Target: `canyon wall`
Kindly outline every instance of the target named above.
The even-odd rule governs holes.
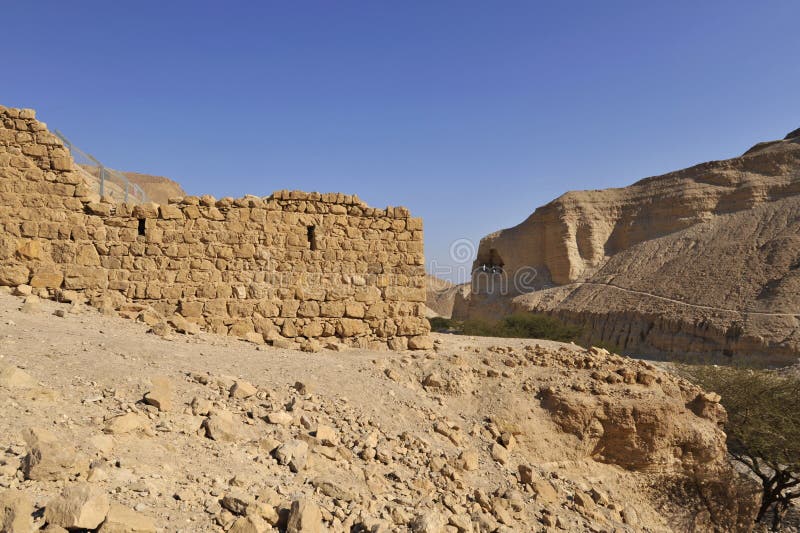
[[[480,242],[467,317],[493,318],[517,310],[547,312],[583,326],[590,341],[607,343],[627,353],[659,355],[678,354],[797,358],[800,342],[795,332],[800,309],[796,278],[800,261],[800,241],[797,237],[800,197],[800,138],[791,134],[784,140],[758,144],[739,158],[705,163],[618,189],[570,192],[537,210],[517,227],[490,234]],[[480,273],[487,265],[502,273]]]
[[[29,284],[38,295],[63,299],[85,299],[94,305],[132,316],[163,317],[182,330],[197,327],[258,342],[290,343],[338,337],[352,345],[399,349],[428,347],[422,224],[403,207],[374,209],[352,195],[280,191],[268,197],[248,196],[240,199],[185,196],[167,204],[126,205],[93,198],[59,139],[49,133],[32,111],[0,107],[0,284],[14,286]]]

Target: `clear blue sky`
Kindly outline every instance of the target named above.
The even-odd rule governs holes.
[[[448,265],[450,243],[462,237],[474,241],[495,230],[517,224],[538,206],[569,190],[622,186],[642,178],[704,161],[735,156],[757,141],[781,137],[800,125],[799,1],[670,1],[502,2],[442,1],[160,2],[21,1],[2,4],[0,104],[37,109],[40,118],[112,167],[168,176],[180,182],[190,193],[220,196],[263,195],[283,188],[356,193],[373,206],[404,205],[425,219],[427,261]]]

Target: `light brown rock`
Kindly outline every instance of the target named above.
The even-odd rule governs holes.
[[[27,446],[27,454],[22,462],[22,471],[27,479],[38,481],[54,481],[67,478],[83,469],[84,465],[73,446],[58,437],[47,429],[36,427],[25,429],[23,436]]]
[[[153,519],[126,507],[115,503],[112,503],[98,533],[156,533],[157,529]]]
[[[137,413],[130,412],[111,418],[106,423],[103,431],[110,434],[119,435],[129,433],[137,430],[143,427],[144,423],[143,417]]]
[[[53,524],[69,529],[95,529],[103,522],[110,507],[109,497],[101,490],[88,484],[84,483],[66,487],[59,496],[47,503],[45,510],[45,518],[48,523]]]
[[[304,498],[293,501],[291,507],[289,514],[286,531],[288,533],[322,533],[323,529],[322,520],[322,515],[318,505],[308,498]]]
[[[0,492],[0,530],[4,533],[30,533],[34,530],[33,521],[33,516],[34,508],[32,500],[26,493],[12,489]]]

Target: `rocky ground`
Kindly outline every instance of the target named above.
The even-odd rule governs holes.
[[[691,491],[677,490],[700,472],[712,472],[725,462],[724,436],[717,425],[722,412],[716,398],[643,362],[554,342],[435,335],[435,350],[417,352],[333,351],[310,353],[256,345],[210,334],[154,336],[145,324],[103,314],[84,306],[63,304],[0,292],[0,521],[5,532],[95,530],[106,532],[191,531],[261,532],[374,531],[456,532],[485,531],[710,531],[717,512],[703,507]]]

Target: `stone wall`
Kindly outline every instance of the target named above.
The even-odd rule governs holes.
[[[119,205],[93,197],[74,167],[69,153],[35,116],[33,111],[0,107],[0,285],[30,284],[38,295],[73,300],[84,298],[95,306],[157,323],[162,319],[181,330],[201,329],[289,347],[297,341],[312,348],[317,341],[338,338],[351,345],[398,349],[427,347],[429,326],[424,316],[425,288],[422,221],[401,207],[372,209],[352,195],[279,191],[270,196],[215,199],[209,196],[175,198],[168,204]]]

